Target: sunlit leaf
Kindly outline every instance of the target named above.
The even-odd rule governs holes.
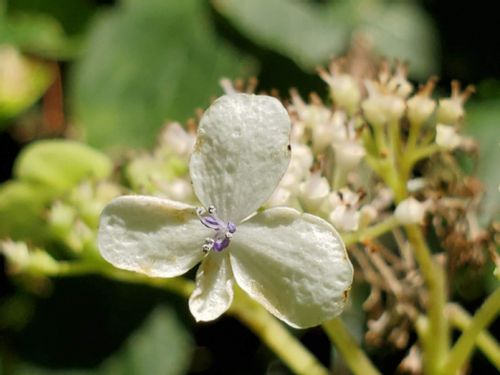
[[[45,63],[23,55],[13,46],[0,44],[0,127],[7,122],[3,121],[17,115],[33,104],[46,90],[53,80],[53,74],[49,66]]]
[[[86,145],[78,142],[65,140],[45,140],[34,143],[23,149],[14,166],[14,174],[18,179],[38,183],[58,191],[62,191],[73,186],[87,178],[93,178],[97,179],[106,177],[111,173],[112,167],[112,163],[108,157]]]
[[[92,28],[86,53],[74,72],[73,108],[76,121],[85,129],[88,142],[99,147],[122,146],[151,146],[162,124],[168,119],[182,120],[194,116],[194,108],[208,106],[211,97],[221,94],[218,81],[223,75],[233,78],[243,75],[248,62],[217,37],[208,17],[208,10],[204,1],[198,0],[179,1],[128,1],[100,17]]]

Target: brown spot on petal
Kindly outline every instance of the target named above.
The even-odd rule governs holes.
[[[347,300],[349,295],[350,289],[349,287],[348,289],[344,290],[343,293],[343,302],[345,303]]]

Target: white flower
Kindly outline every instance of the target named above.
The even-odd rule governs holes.
[[[458,134],[456,130],[453,126],[441,124],[437,124],[436,129],[436,142],[439,146],[444,148],[448,150],[452,150],[459,146],[462,141],[462,137]]]
[[[329,216],[331,222],[337,227],[344,231],[354,231],[358,229],[360,220],[359,203],[359,195],[346,188],[342,188],[340,191],[331,193],[329,197],[331,207],[334,207]]]
[[[426,205],[418,201],[413,197],[409,197],[399,203],[395,210],[394,214],[397,220],[402,224],[418,224],[422,223],[424,218],[426,209]]]
[[[190,163],[190,170],[194,191],[204,208],[196,208],[179,202],[144,196],[126,196],[115,199],[103,211],[99,231],[99,248],[103,257],[117,267],[157,277],[173,277],[183,274],[201,261],[196,277],[196,287],[189,300],[189,308],[197,321],[214,320],[227,310],[232,303],[234,282],[277,317],[295,327],[307,327],[316,325],[339,314],[345,305],[345,294],[352,282],[353,270],[341,239],[333,227],[322,219],[290,208],[278,207],[268,209],[251,216],[271,195],[286,170],[290,158],[289,141],[290,121],[286,111],[278,100],[270,97],[244,94],[233,94],[221,97],[205,113],[200,123],[197,139]]]

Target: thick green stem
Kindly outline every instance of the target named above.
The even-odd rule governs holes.
[[[488,359],[497,369],[500,374],[500,344],[488,331],[484,330],[478,334],[475,343],[477,346]],[[447,307],[448,316],[451,324],[460,330],[465,331],[471,327],[472,322],[472,318],[467,311],[464,310],[460,305],[454,304],[449,304]]]
[[[455,344],[447,357],[446,361],[441,365],[442,374],[455,375],[464,365],[470,357],[477,339],[486,327],[488,327],[495,318],[500,313],[500,288],[497,288],[484,302],[472,318],[469,325],[463,332]]]
[[[340,318],[336,318],[323,323],[323,327],[328,336],[342,356],[343,359],[354,375],[377,375],[381,374],[376,368],[364,352],[359,346],[349,332]]]
[[[425,373],[431,375],[438,373],[442,363],[446,357],[449,345],[449,327],[444,312],[446,301],[445,277],[442,268],[432,260],[431,253],[428,248],[420,228],[416,225],[407,225],[405,228],[423,277],[429,291],[428,312],[428,324],[427,337],[423,337],[424,349],[424,363]]]

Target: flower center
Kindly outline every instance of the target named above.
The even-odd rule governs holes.
[[[209,206],[208,209],[202,207],[198,207],[196,211],[201,223],[208,228],[215,230],[214,236],[206,238],[205,242],[202,246],[202,250],[206,253],[211,250],[219,252],[228,247],[231,237],[236,230],[236,226],[233,222],[229,221],[227,223],[220,219],[216,214],[216,210],[214,206]]]

